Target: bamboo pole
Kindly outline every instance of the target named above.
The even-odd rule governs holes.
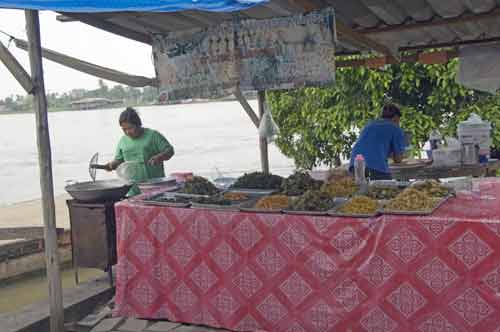
[[[39,20],[38,11],[30,10],[25,11],[26,24],[29,46],[29,54],[32,80],[35,85],[34,96],[34,106],[36,118],[36,130],[42,199],[44,230],[46,265],[49,291],[50,309],[50,332],[64,332],[64,315],[62,297],[62,287],[59,266],[59,259],[57,251],[57,240],[52,172],[51,149],[48,123],[47,108],[43,74]]]
[[[268,146],[267,139],[264,137],[260,137],[259,135],[259,144],[260,148],[261,162],[262,172],[267,173],[269,173],[269,165],[268,150]],[[258,91],[258,104],[260,120],[262,121],[263,116],[264,114],[265,92],[266,91]]]
[[[0,59],[15,78],[23,88],[28,94],[32,93],[34,87],[30,77],[28,73],[24,69],[21,65],[4,45],[0,41]]]

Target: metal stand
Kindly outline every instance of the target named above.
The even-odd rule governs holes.
[[[114,202],[94,203],[83,203],[68,199],[67,203],[69,210],[71,230],[72,256],[76,284],[79,283],[78,267],[95,268],[108,272],[110,285],[113,286],[112,266],[116,264],[117,260],[116,253],[116,231],[114,209]]]

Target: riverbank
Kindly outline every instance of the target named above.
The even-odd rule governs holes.
[[[1,228],[24,227],[30,227],[43,226],[41,210],[41,200],[37,198],[37,200],[15,203],[11,205],[4,206],[0,206],[0,232]],[[55,198],[56,216],[56,226],[59,228],[70,229],[69,214],[66,204],[66,200],[71,197],[65,193]]]

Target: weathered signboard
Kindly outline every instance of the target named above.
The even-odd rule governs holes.
[[[236,20],[201,30],[192,30],[154,36],[153,51],[156,70],[162,94],[161,98],[165,100],[175,100],[193,98],[215,98],[229,95],[238,84],[241,90],[246,91],[282,89],[333,83],[335,79],[335,25],[333,8],[323,10],[302,15],[260,20]]]

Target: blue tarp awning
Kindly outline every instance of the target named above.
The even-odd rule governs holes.
[[[243,10],[262,3],[268,2],[268,0],[106,0],[104,1],[96,0],[0,0],[0,8],[43,10],[48,10],[62,12],[77,12],[81,13],[131,11],[154,12],[173,12],[187,10],[197,10],[217,12],[227,12]]]

